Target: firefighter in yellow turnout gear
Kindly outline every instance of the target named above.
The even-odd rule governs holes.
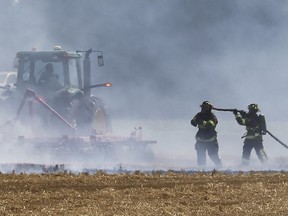
[[[207,166],[206,165],[206,152],[207,150],[209,156],[214,163],[219,169],[222,165],[222,163],[218,153],[219,148],[217,138],[217,133],[215,129],[218,122],[218,121],[215,115],[211,112],[212,106],[210,102],[208,101],[204,101],[201,106],[201,112],[197,113],[193,119],[191,121],[191,125],[196,126],[194,127],[198,126],[198,131],[196,135],[196,143],[195,147],[197,154],[197,160],[198,166],[203,167]]]
[[[238,110],[234,110],[233,112],[235,116],[237,122],[241,125],[246,126],[247,133],[241,138],[245,138],[243,147],[242,158],[242,165],[246,166],[249,165],[250,157],[252,149],[254,148],[259,159],[262,163],[266,163],[268,159],[263,146],[263,140],[262,135],[266,134],[266,126],[265,119],[263,115],[259,115],[256,113],[260,110],[259,109],[257,104],[250,104],[248,107],[248,113],[244,112],[239,112]]]

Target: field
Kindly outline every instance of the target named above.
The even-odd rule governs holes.
[[[62,173],[50,174],[0,174],[0,215],[126,215],[288,215],[288,172],[240,172],[230,173],[213,171],[192,173],[182,172],[162,172],[158,171],[147,173],[137,171],[130,173],[107,174],[101,170],[94,174],[83,173],[79,174]]]
[[[227,122],[219,125],[219,137],[220,153],[223,163],[223,171],[211,171],[211,161],[207,158],[208,168],[206,172],[193,172],[188,170],[197,170],[196,156],[194,147],[195,141],[194,135],[196,131],[185,120],[161,121],[151,121],[143,122],[146,139],[154,139],[159,142],[151,147],[155,158],[147,164],[139,162],[139,158],[121,156],[121,162],[113,162],[98,160],[91,164],[93,172],[86,173],[84,168],[90,168],[78,164],[67,169],[61,170],[57,173],[47,173],[37,169],[23,171],[12,167],[0,165],[0,215],[100,215],[117,215],[121,216],[134,215],[156,216],[161,215],[204,215],[246,215],[288,215],[288,167],[287,150],[266,135],[264,142],[265,148],[269,158],[269,163],[264,167],[260,163],[254,152],[252,152],[249,170],[238,171],[241,160],[242,141],[239,137],[243,131],[233,122]],[[24,152],[11,151],[1,146],[0,156],[2,164],[28,163],[37,164],[52,164],[56,163],[49,155],[41,154],[28,154]],[[129,134],[130,129],[138,122],[118,120],[116,126],[121,129],[115,134]],[[284,140],[288,140],[286,131],[278,130],[276,122],[272,129]],[[114,171],[119,173],[95,172],[99,169]],[[237,170],[230,173],[226,170]],[[285,123],[282,128],[288,128]],[[13,174],[11,170],[18,170]],[[82,162],[87,158],[81,158]],[[167,170],[178,170],[173,172]],[[269,172],[264,170],[275,170]],[[162,172],[156,170],[166,170]]]

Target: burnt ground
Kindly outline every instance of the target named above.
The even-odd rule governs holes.
[[[253,172],[223,173],[214,171],[210,172],[187,173],[179,172],[163,172],[144,173],[140,172],[112,174],[99,171],[95,174],[89,174],[85,173],[79,174],[60,173],[54,174],[0,174],[0,215],[288,215],[288,172]]]

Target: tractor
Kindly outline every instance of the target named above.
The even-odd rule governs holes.
[[[117,158],[117,151],[123,153],[123,147],[128,154],[138,152],[144,152],[148,144],[157,143],[153,140],[142,140],[142,127],[136,127],[129,137],[117,136],[112,134],[111,124],[109,116],[105,105],[100,97],[91,95],[91,88],[107,87],[111,87],[111,82],[97,84],[91,83],[91,64],[90,57],[91,53],[98,53],[97,62],[100,67],[104,65],[103,56],[103,52],[90,49],[85,51],[80,50],[74,51],[63,50],[60,46],[55,46],[53,50],[42,50],[22,51],[17,53],[14,65],[17,69],[17,80],[16,84],[4,86],[1,96],[1,119],[6,119],[0,128],[0,132],[6,135],[11,134],[17,137],[16,147],[27,148],[27,145],[33,146],[33,153],[40,154],[44,152],[49,152],[53,157],[57,155],[58,159],[69,158],[73,160],[79,156],[87,158],[108,157]],[[83,62],[81,61],[84,54]]]
[[[23,95],[28,99],[32,96],[33,92],[59,114],[65,119],[78,128],[79,132],[84,132],[90,128],[98,133],[105,134],[111,132],[111,127],[109,118],[105,109],[103,101],[99,97],[91,96],[91,88],[102,87],[111,87],[110,83],[99,84],[91,85],[91,63],[89,56],[93,51],[92,49],[85,51],[77,51],[75,52],[62,50],[58,45],[51,51],[27,51],[17,52],[15,65],[18,69],[17,76],[17,81],[14,86],[7,86],[8,90],[1,95],[4,96],[3,107],[10,111],[15,114]],[[22,118],[24,125],[32,120],[32,115],[35,115],[38,120],[45,124],[45,128],[55,129],[55,125],[59,125],[57,121],[46,114],[44,110],[35,105],[29,109],[36,108],[32,114],[30,110],[30,116]],[[98,65],[103,67],[103,56],[101,51],[96,51],[101,53],[98,57]],[[81,53],[85,53],[85,58],[83,61],[83,73],[81,70]],[[57,126],[55,132],[61,132]],[[31,93],[25,94],[27,90]]]

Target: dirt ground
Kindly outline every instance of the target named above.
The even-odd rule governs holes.
[[[214,171],[205,173],[162,172],[146,173],[139,172],[116,174],[108,174],[101,171],[94,174],[71,174],[67,173],[53,174],[0,174],[0,215],[146,215],[252,215],[288,215],[288,173],[284,172],[273,173],[269,172],[223,173]]]

